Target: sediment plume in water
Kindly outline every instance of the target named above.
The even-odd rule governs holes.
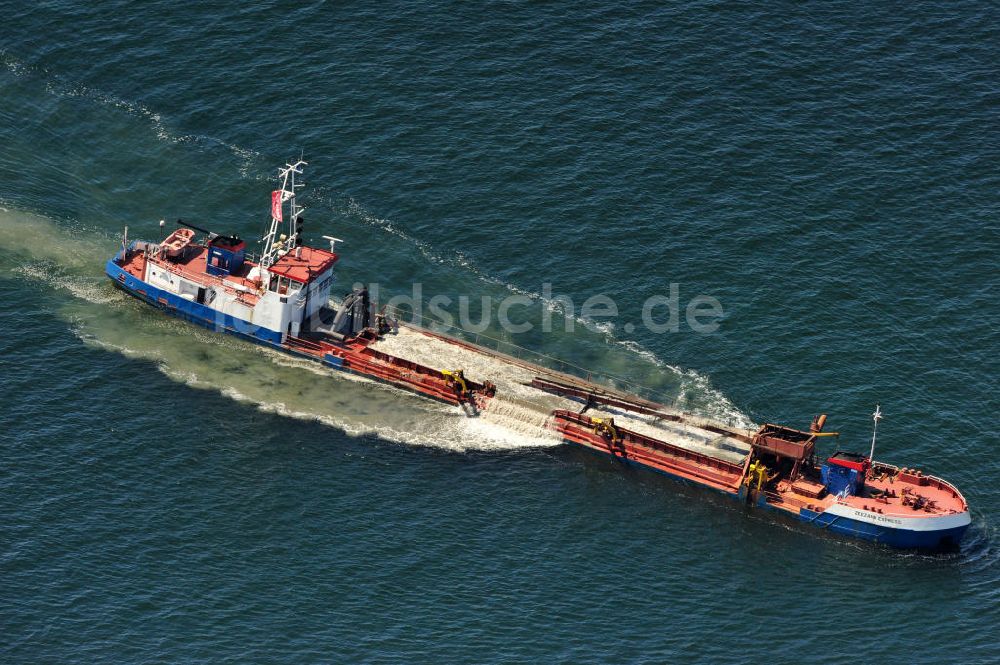
[[[465,370],[468,377],[496,382],[500,396],[477,418],[467,418],[457,409],[435,403],[395,388],[358,378],[173,319],[119,292],[104,276],[104,262],[117,250],[118,240],[107,233],[81,225],[73,227],[57,223],[40,215],[0,208],[0,266],[3,276],[57,296],[56,314],[86,344],[151,362],[164,376],[191,387],[210,390],[278,415],[318,421],[353,435],[376,435],[391,441],[456,450],[511,449],[557,445],[558,437],[545,427],[553,408],[580,408],[578,403],[541,393],[527,386],[535,372],[490,356],[455,347],[404,327],[378,344],[378,349],[436,367]],[[719,450],[688,431],[671,434],[687,445]],[[650,424],[630,419],[622,425],[640,431]]]

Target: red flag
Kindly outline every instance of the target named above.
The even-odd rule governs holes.
[[[282,219],[282,196],[283,192],[279,190],[272,191],[271,210],[272,217],[280,222]]]

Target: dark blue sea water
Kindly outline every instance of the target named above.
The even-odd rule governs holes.
[[[4,662],[789,662],[996,662],[1000,657],[997,428],[1000,339],[1000,9],[978,2],[860,3],[459,3],[179,4],[173,2],[7,3],[0,29],[0,653]],[[301,154],[307,159],[307,237],[343,237],[340,287],[375,281],[386,295],[408,293],[416,281],[431,295],[526,296],[515,317],[538,324],[550,311],[543,285],[580,303],[598,292],[614,297],[620,316],[596,329],[510,335],[506,341],[655,387],[695,412],[746,423],[776,421],[802,427],[822,411],[847,447],[867,449],[874,403],[883,404],[878,457],[946,477],[965,491],[975,518],[961,551],[940,557],[885,551],[746,512],[722,499],[452,412],[409,395],[324,373],[169,319],[116,292],[101,275],[126,223],[133,237],[157,237],[157,220],[181,217],[251,238],[261,230],[276,167]],[[667,293],[676,282],[682,304],[699,294],[717,298],[725,312],[716,333],[656,333],[637,325],[646,298]]]

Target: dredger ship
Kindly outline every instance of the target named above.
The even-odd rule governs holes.
[[[174,316],[343,371],[380,381],[461,408],[471,418],[487,411],[515,414],[520,422],[557,434],[562,440],[629,465],[638,466],[716,491],[752,507],[774,511],[816,528],[900,548],[947,549],[958,545],[971,520],[967,503],[957,488],[936,476],[874,460],[875,430],[868,455],[836,449],[820,454],[820,444],[837,433],[826,432],[826,415],[816,416],[805,430],[769,423],[750,431],[695,416],[626,392],[410,324],[401,324],[375,307],[364,289],[355,290],[334,306],[330,297],[337,260],[336,238],[324,236],[329,248],[309,247],[302,241],[303,209],[296,202],[297,179],[306,163],[300,160],[278,170],[279,188],[271,191],[270,224],[260,241],[262,250],[256,261],[248,255],[245,241],[234,235],[222,235],[182,222],[163,241],[128,241],[127,226],[120,251],[106,265],[106,274],[120,289]],[[500,361],[505,369],[501,378],[484,375]],[[875,429],[882,413],[875,409]]]

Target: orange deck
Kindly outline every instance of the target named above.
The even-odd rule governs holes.
[[[948,483],[937,478],[876,463],[866,480],[864,492],[859,496],[849,496],[843,499],[828,495],[820,500],[801,491],[800,480],[790,485],[786,481],[779,482],[774,495],[769,495],[769,501],[778,507],[781,503],[796,511],[802,507],[816,506],[824,508],[839,502],[850,507],[896,517],[935,517],[967,511],[967,505],[960,493]]]
[[[336,254],[325,250],[302,246],[293,251],[282,256],[270,266],[269,271],[275,274],[303,283],[309,283],[317,276],[329,269],[339,258]],[[295,256],[296,252],[300,252],[300,256]]]

